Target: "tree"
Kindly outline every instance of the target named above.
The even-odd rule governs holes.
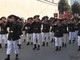
[[[59,13],[64,13],[62,12],[67,11],[71,12],[71,8],[69,4],[68,5],[68,0],[60,0],[58,6]]]
[[[80,3],[79,5],[78,1],[75,1],[72,6],[72,11],[74,15],[76,13],[80,15]]]

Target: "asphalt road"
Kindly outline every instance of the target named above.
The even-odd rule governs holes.
[[[77,51],[78,48],[77,43],[76,41],[74,44],[68,44],[66,48],[62,48],[62,50],[61,51],[57,51],[56,53],[54,43],[49,43],[49,44],[48,48],[47,46],[43,47],[42,46],[40,50],[32,50],[33,46],[29,45],[31,46],[26,46],[26,43],[24,43],[22,44],[22,48],[20,49],[19,60],[80,60],[80,52]],[[4,48],[4,44],[2,49],[0,49],[0,60],[4,60],[6,56],[6,49]],[[12,50],[11,56],[11,60],[15,60],[15,55],[13,51]]]

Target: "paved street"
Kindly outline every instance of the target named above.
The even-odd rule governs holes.
[[[78,48],[77,43],[76,41],[74,44],[69,44],[71,45],[68,44],[67,48],[62,48],[62,51],[55,52],[55,50],[54,43],[49,43],[49,46],[48,47],[44,46],[46,47],[41,47],[41,50],[37,51],[37,50],[32,51],[34,50],[32,50],[33,46],[26,46],[26,43],[23,43],[22,45],[22,49],[20,50],[19,59],[20,60],[80,60],[80,52],[77,51]],[[4,47],[4,45],[2,49],[0,49],[0,60],[4,60],[4,59],[6,56],[6,51]],[[11,60],[15,60],[15,55],[12,51],[11,56]]]

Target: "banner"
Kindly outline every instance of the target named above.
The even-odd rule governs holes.
[[[71,19],[72,18],[72,14],[70,12],[66,12],[63,14],[59,14],[59,18],[62,19]]]

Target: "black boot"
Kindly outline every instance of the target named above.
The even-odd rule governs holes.
[[[5,48],[7,48],[7,44],[5,44]]]
[[[58,51],[58,47],[57,45],[55,51]]]
[[[40,46],[39,44],[37,50],[40,50]]]
[[[48,46],[48,42],[46,42],[46,46]]]
[[[64,43],[62,43],[62,47],[64,47]]]
[[[79,45],[78,51],[80,51],[80,47]]]
[[[52,44],[53,40],[53,38],[51,41]]]
[[[61,47],[59,47],[59,51],[61,51]]]
[[[42,46],[45,46],[45,42],[43,42]]]
[[[69,40],[69,44],[71,44],[71,40]]]
[[[33,42],[31,42],[31,45],[33,45]]]
[[[19,49],[21,49],[21,44],[18,45]]]
[[[27,44],[28,45],[30,45],[29,41]]]
[[[25,38],[24,41],[25,43]]]
[[[74,44],[75,40],[75,38],[73,41]]]
[[[54,44],[55,43],[55,39],[53,39]]]
[[[10,55],[8,54],[6,59],[4,60],[10,60]]]
[[[15,60],[18,60],[18,54],[16,54],[16,56]]]
[[[66,47],[67,43],[66,45],[66,42],[64,46]]]
[[[2,48],[2,44],[0,44],[0,48]]]
[[[35,50],[37,48],[35,43],[34,46],[33,50]]]

